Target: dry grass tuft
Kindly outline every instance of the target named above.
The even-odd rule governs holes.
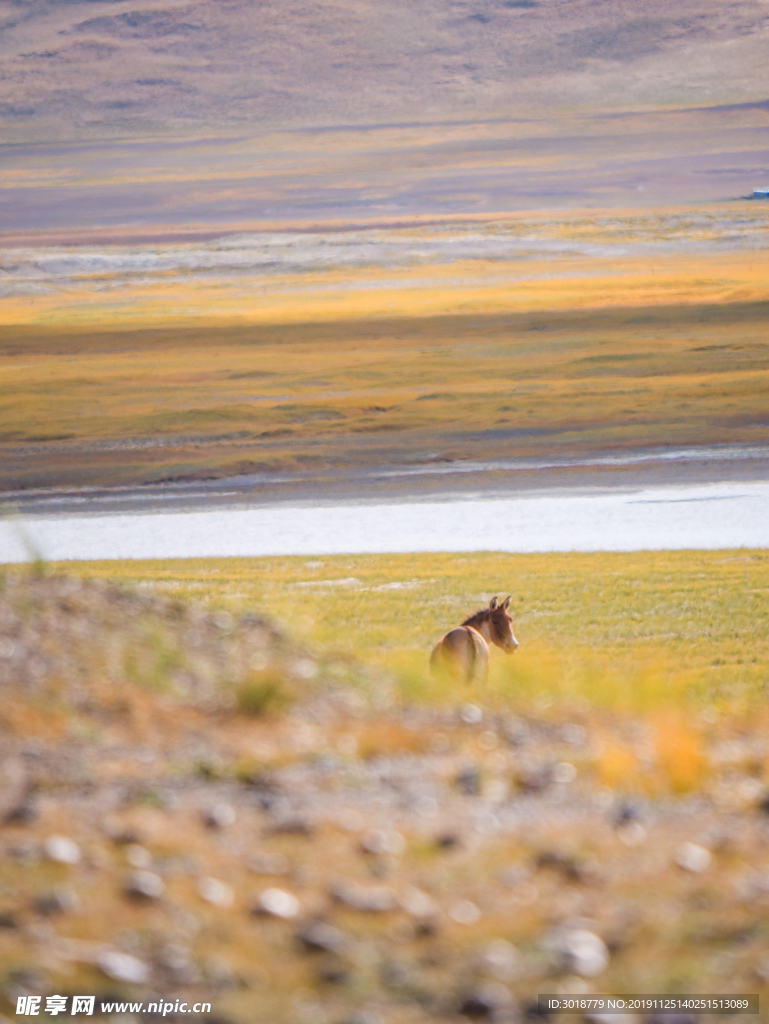
[[[699,789],[705,781],[709,767],[700,731],[692,727],[691,723],[680,712],[676,715],[668,715],[658,718],[655,723],[653,742],[658,776],[658,783],[676,793],[685,793]]]

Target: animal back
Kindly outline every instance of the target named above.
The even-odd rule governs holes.
[[[469,682],[485,678],[488,666],[489,656],[488,646],[482,636],[472,627],[463,626],[454,629],[445,634],[433,650],[430,661],[431,671],[442,673]]]

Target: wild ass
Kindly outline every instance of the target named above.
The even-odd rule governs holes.
[[[481,609],[465,620],[462,625],[447,632],[433,649],[430,660],[431,671],[444,673],[467,682],[484,681],[488,670],[489,656],[489,644],[493,643],[507,653],[513,653],[518,646],[512,630],[512,620],[508,612],[512,597],[508,597],[500,604],[495,596],[487,608]]]

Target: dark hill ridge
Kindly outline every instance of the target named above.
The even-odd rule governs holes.
[[[264,1],[259,3],[214,0],[180,3],[169,0],[71,0],[43,3],[5,0],[0,6],[3,33],[1,114],[9,140],[112,136],[172,129],[176,132],[234,126],[318,125],[440,118],[561,107],[613,108],[641,104],[712,104],[765,101],[769,43],[767,6],[757,0],[742,0],[725,6],[717,0],[643,0],[411,0]]]

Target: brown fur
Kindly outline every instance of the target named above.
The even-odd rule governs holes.
[[[512,619],[508,613],[511,597],[500,604],[495,596],[487,608],[481,609],[469,617],[458,627],[447,632],[433,649],[430,660],[431,671],[448,675],[468,682],[483,681],[488,671],[489,655],[489,644],[493,643],[507,653],[512,653],[518,646],[512,631]]]

